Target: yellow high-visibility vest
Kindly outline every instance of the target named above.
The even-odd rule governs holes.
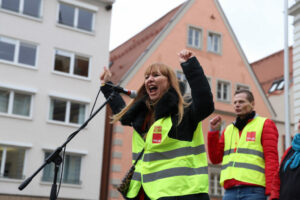
[[[265,176],[265,164],[263,148],[261,142],[262,131],[266,118],[257,116],[246,125],[242,131],[241,137],[239,137],[239,130],[232,124],[227,127],[224,133],[224,151],[220,181],[220,184],[223,186],[226,180],[234,179],[240,181],[254,184],[266,187],[264,186],[266,185]]]
[[[151,199],[159,199],[160,197],[179,196],[201,193],[208,193],[208,167],[201,122],[198,125],[194,133],[193,140],[191,141],[183,141],[167,137],[172,125],[171,117],[167,117],[158,120],[152,125],[147,134],[146,142],[135,130],[133,136],[132,149],[134,162],[138,154],[144,149],[144,153],[141,159],[137,162],[135,171],[127,195],[128,198],[133,198],[137,196],[141,186],[149,197]]]

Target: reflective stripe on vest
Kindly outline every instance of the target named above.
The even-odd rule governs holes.
[[[186,176],[190,175],[203,174],[207,174],[208,172],[208,167],[202,167],[198,168],[190,170],[190,168],[175,168],[162,171],[150,174],[144,175],[143,178],[143,182],[149,182],[154,181],[159,179],[164,178],[175,176],[186,175]],[[134,172],[132,179],[132,180],[141,181],[141,173],[137,172]]]
[[[134,172],[132,179],[132,180],[141,181],[141,173],[137,172]]]
[[[259,172],[264,173],[264,168],[260,167],[259,166],[247,163],[245,163],[231,162],[227,164],[222,166],[222,170],[224,170],[228,167],[233,166],[239,168],[243,168],[255,170]]]
[[[152,125],[147,134],[147,137],[144,145],[145,151],[143,157],[137,162],[136,169],[133,176],[127,196],[129,198],[133,198],[138,194],[141,184],[147,195],[152,199],[159,199],[160,197],[175,196],[180,196],[199,193],[208,193],[208,168],[201,123],[199,123],[197,128],[194,133],[194,137],[192,141],[182,141],[175,139],[169,138],[168,134],[173,124],[170,116],[158,120]],[[142,149],[136,145],[142,144],[135,136],[135,141],[138,141],[138,144],[133,143],[133,159],[136,159],[138,154]],[[174,184],[182,182],[186,184]]]
[[[241,148],[240,147],[238,152],[240,153],[247,154],[249,154],[256,155],[264,159],[264,157],[263,152],[258,151],[250,149]],[[228,155],[232,153],[234,153],[234,149],[232,149],[224,151],[224,155]]]
[[[203,143],[202,145],[195,147],[184,147],[168,151],[164,152],[162,152],[148,153],[144,155],[144,162],[148,162],[155,161],[159,160],[170,159],[183,156],[192,155],[196,155],[200,153],[205,153],[205,147]]]
[[[208,174],[208,167],[191,168],[187,167],[180,167],[178,168],[173,168],[159,171],[154,173],[150,173],[145,175],[143,175],[143,182],[145,183],[155,181],[161,179],[172,177],[181,176],[187,176],[203,174]]]
[[[261,142],[261,138],[263,126],[266,119],[261,117],[257,116],[245,126],[240,137],[239,136],[239,130],[232,124],[227,127],[224,133],[224,143],[225,141],[224,151],[221,174],[220,180],[220,184],[223,185],[226,180],[234,179],[240,181],[254,184],[258,185],[265,186],[265,164],[264,159],[263,148]]]

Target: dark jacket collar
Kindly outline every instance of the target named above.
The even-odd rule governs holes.
[[[133,106],[125,113],[121,119],[122,124],[127,125],[132,125],[135,129],[137,132],[141,131],[146,115],[147,114],[149,110],[147,107],[146,102],[148,98],[148,95],[147,95],[135,102]],[[161,98],[158,102],[154,107],[155,115],[155,121],[163,117],[168,117],[166,116],[177,114],[178,112],[178,96],[174,88],[171,87]]]
[[[239,117],[237,117],[235,122],[234,125],[234,126],[238,128],[240,132],[245,126],[246,126],[250,119],[251,121],[255,116],[256,115],[255,111],[250,112],[252,113],[247,114],[245,118],[243,119],[242,119]]]

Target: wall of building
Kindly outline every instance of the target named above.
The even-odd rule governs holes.
[[[109,39],[111,12],[105,9],[106,4],[100,1],[56,0],[42,0],[42,16],[38,19],[29,17],[0,8],[0,26],[6,28],[0,28],[0,37],[7,37],[36,44],[38,46],[37,63],[36,68],[28,68],[0,61],[0,86],[6,88],[16,88],[33,91],[32,117],[28,119],[19,118],[0,114],[0,144],[19,145],[27,148],[23,173],[26,178],[33,174],[44,162],[44,151],[52,151],[65,142],[70,134],[78,129],[79,125],[73,125],[56,123],[49,120],[50,97],[54,96],[86,103],[87,105],[86,120],[89,115],[100,84],[99,77],[103,67],[108,65],[109,49]],[[74,199],[98,199],[100,188],[104,124],[104,118],[105,108],[67,145],[66,152],[81,156],[80,184],[62,184],[58,197]],[[82,31],[62,25],[57,22],[58,6],[60,2],[85,8],[92,8],[95,13],[94,24],[94,31],[90,32]],[[54,71],[55,50],[61,50],[87,56],[90,60],[90,69],[88,78],[75,77]],[[24,179],[16,179],[0,178],[0,194],[47,197],[50,193],[51,183],[42,181],[42,170],[23,191],[19,191],[18,187]],[[100,97],[95,107],[96,109],[104,102],[104,98]]]

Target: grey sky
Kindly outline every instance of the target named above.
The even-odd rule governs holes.
[[[278,51],[284,49],[284,13],[284,0],[219,0],[220,3],[235,34],[242,48],[250,63],[260,59]],[[113,6],[110,45],[110,50],[115,48],[148,26],[156,20],[181,3],[185,2],[185,0],[116,0]],[[289,17],[289,36],[289,45],[293,45],[293,17]],[[295,2],[293,0],[289,0],[289,7]]]

